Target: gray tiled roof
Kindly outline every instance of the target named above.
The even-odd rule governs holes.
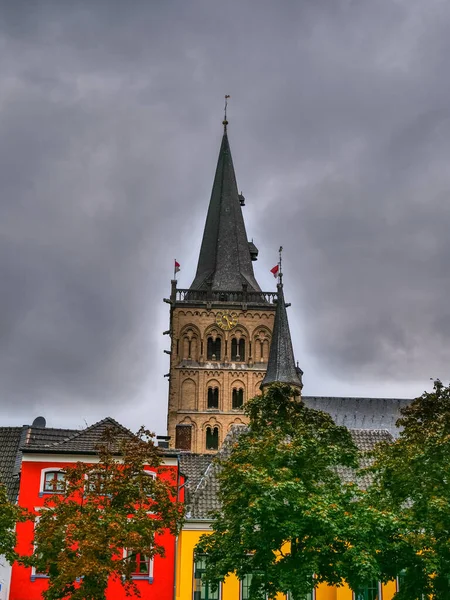
[[[22,448],[24,452],[70,453],[73,454],[87,454],[96,453],[96,447],[102,441],[104,433],[109,428],[113,428],[116,432],[116,438],[117,442],[125,438],[129,438],[135,435],[132,432],[124,427],[112,418],[108,417],[85,429],[79,431],[69,430],[58,430],[69,434],[58,438],[55,432],[54,438],[46,436],[44,428]],[[120,448],[117,443],[116,449]]]
[[[212,459],[211,454],[196,454],[188,452],[180,452],[180,470],[182,474],[186,476],[190,488],[194,488],[197,486],[205,471]]]
[[[381,442],[385,442],[389,443],[393,441],[393,436],[387,430],[349,429],[355,444],[361,452],[360,464],[360,468],[368,467],[373,461],[366,455],[374,449],[375,445]],[[337,471],[344,482],[356,482],[361,489],[365,489],[370,485],[371,481],[370,475],[366,473],[363,475],[358,474],[352,469],[345,467],[338,467]]]
[[[412,399],[378,398],[338,397],[325,397],[301,396],[307,407],[329,413],[332,417],[336,424],[345,426],[350,429],[362,429],[366,430],[375,429],[386,429],[396,438],[399,433],[396,423],[400,416],[400,409],[411,403]]]
[[[220,509],[218,497],[219,485],[217,475],[220,467],[211,457],[211,461],[206,467],[202,477],[194,489],[190,488],[187,503],[187,520],[209,520],[212,513]],[[368,466],[370,461],[364,454],[370,452],[376,444],[383,441],[390,442],[394,439],[387,430],[377,430],[358,429],[349,431],[358,449],[362,452],[361,467]],[[248,429],[244,426],[234,426],[226,437],[223,445],[217,456],[222,459],[229,454],[232,445],[243,431]],[[356,481],[360,487],[365,488],[370,482],[369,475],[357,476],[354,470],[344,467],[339,467],[337,471],[344,482]],[[203,455],[191,455],[194,463]],[[201,467],[199,461],[197,467]]]
[[[212,458],[211,454],[197,454],[186,452],[182,452],[180,455],[180,472],[186,477],[185,494],[185,503],[189,506],[193,500],[194,495],[198,485],[207,468],[211,464]]]
[[[282,383],[291,385],[297,388],[302,388],[301,376],[296,368],[287,314],[283,290],[283,286],[280,282],[277,287],[278,291],[278,299],[277,303],[267,369],[265,376],[261,384],[261,389],[273,383]]]
[[[43,447],[47,447],[60,442],[78,433],[80,430],[73,429],[51,428],[45,427],[41,428],[33,427],[29,427],[27,430],[26,438],[23,442],[27,449],[38,449]]]
[[[211,280],[213,290],[222,291],[242,291],[242,284],[248,284],[248,290],[261,291],[254,275],[249,245],[245,228],[228,137],[225,132],[222,141],[217,166],[202,242],[196,274],[190,290],[206,289],[206,280]]]
[[[0,482],[5,483],[10,501],[16,501],[19,487],[19,479],[20,461],[18,469],[17,465],[20,454],[19,450],[24,431],[24,427],[0,427]]]

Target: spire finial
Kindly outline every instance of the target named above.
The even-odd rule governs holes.
[[[230,95],[225,95],[224,117],[224,119],[222,123],[224,127],[224,134],[227,133],[227,127],[228,123],[227,116],[227,108],[228,100],[230,97]]]
[[[278,271],[279,285],[282,285],[282,275],[283,277],[282,270],[282,254],[283,248],[281,245],[279,248],[279,269]]]

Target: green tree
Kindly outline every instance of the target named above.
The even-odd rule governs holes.
[[[182,506],[177,500],[177,479],[175,475],[168,479],[161,477],[166,468],[162,466],[161,453],[153,443],[150,433],[142,429],[137,436],[119,440],[115,429],[108,429],[102,443],[98,448],[98,463],[89,465],[80,462],[65,470],[64,490],[49,497],[38,517],[35,529],[35,552],[27,562],[34,565],[37,572],[49,574],[49,587],[44,593],[45,600],[103,600],[110,577],[121,582],[127,594],[139,593],[132,576],[138,556],[149,560],[156,554],[163,555],[164,551],[157,536],[168,530],[174,535],[179,531],[183,516]],[[155,467],[159,476],[155,478],[145,472],[144,466]]]
[[[437,600],[449,600],[450,594],[450,388],[437,379],[432,392],[426,392],[401,411],[402,415],[397,424],[403,429],[394,444],[381,446],[376,453],[376,460],[372,468],[374,480],[369,492],[372,503],[377,505],[380,510],[391,511],[395,514],[401,535],[380,560],[393,571],[400,574],[400,590],[397,596],[398,600],[417,600],[431,596]]]
[[[4,555],[9,562],[13,562],[16,558],[15,545],[16,547],[16,536],[15,527],[17,522],[24,520],[27,518],[26,512],[15,504],[11,503],[8,498],[6,487],[0,482],[0,555]]]
[[[235,572],[240,579],[251,573],[251,599],[274,597],[277,592],[290,592],[295,599],[302,599],[320,581],[339,586],[345,580],[353,587],[362,582],[383,577],[376,556],[385,543],[386,533],[391,536],[395,524],[390,517],[366,504],[363,492],[353,483],[343,483],[342,471],[358,468],[358,453],[348,429],[336,425],[329,414],[307,408],[288,385],[274,384],[261,395],[249,401],[246,406],[250,426],[239,435],[217,468],[220,485],[219,496],[221,510],[214,516],[213,533],[202,537],[196,551],[206,555],[206,578],[211,582],[222,580],[228,573]]]

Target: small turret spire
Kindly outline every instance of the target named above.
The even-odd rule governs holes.
[[[262,389],[273,383],[281,383],[288,384],[296,388],[301,389],[302,385],[301,377],[302,373],[301,369],[296,365],[294,357],[283,289],[281,267],[281,259],[282,247],[280,246],[279,253],[280,257],[278,274],[279,282],[277,285],[278,297],[268,363],[266,374],[261,384]]]

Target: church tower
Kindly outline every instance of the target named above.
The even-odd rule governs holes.
[[[195,278],[189,289],[178,289],[176,280],[172,280],[170,303],[170,334],[171,338],[168,416],[168,432],[173,447],[200,453],[217,451],[231,425],[247,421],[242,409],[244,402],[260,392],[260,386],[267,370],[277,296],[275,292],[262,292],[255,278],[252,262],[257,259],[258,250],[253,243],[248,241],[242,212],[244,198],[238,191],[225,120],[224,129]]]

